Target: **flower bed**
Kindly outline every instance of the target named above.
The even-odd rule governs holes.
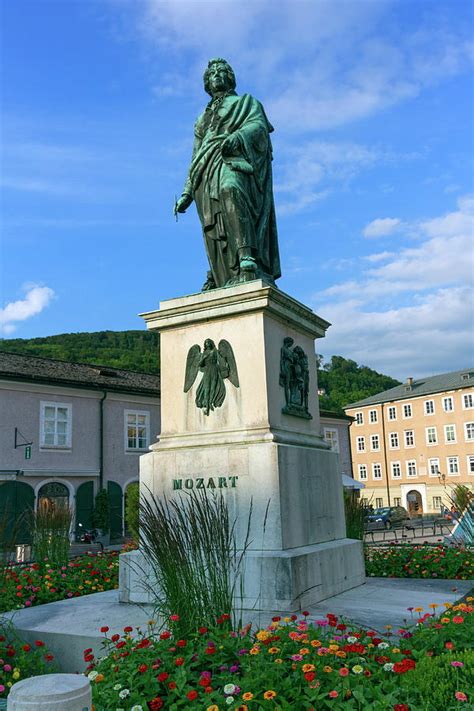
[[[401,544],[393,544],[388,546],[365,546],[365,563],[367,576],[411,578],[434,578],[468,580],[474,577],[474,555],[472,549],[428,544],[417,545]]]
[[[414,627],[397,630],[388,629],[385,635],[357,628],[329,613],[323,620],[309,621],[306,612],[302,617],[274,618],[271,625],[252,634],[247,627],[239,633],[232,632],[224,615],[213,629],[202,628],[185,638],[178,637],[176,615],[170,622],[170,629],[158,633],[152,620],[146,630],[132,637],[132,627],[126,627],[123,634],[109,636],[107,627],[102,628],[106,656],[96,661],[90,650],[85,650],[86,671],[92,683],[95,711],[140,711],[182,708],[207,711],[270,709],[290,710],[355,709],[410,711],[417,709],[453,709],[461,706],[473,708],[469,695],[474,685],[473,619],[474,608],[471,604],[447,605],[440,619],[434,616],[437,606],[422,616],[423,610],[417,608]]]
[[[53,655],[49,653],[42,640],[36,640],[31,644],[26,643],[19,638],[10,623],[4,623],[0,622],[0,699],[5,698],[8,694],[11,688],[16,682],[28,677],[50,673],[57,671]]]
[[[51,565],[47,563],[11,564],[0,566],[0,612],[17,609],[108,590],[118,587],[118,551],[83,555],[70,561],[67,565],[61,566]]]

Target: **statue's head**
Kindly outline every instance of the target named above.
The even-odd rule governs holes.
[[[209,61],[203,77],[205,90],[209,95],[213,96],[217,93],[221,93],[235,90],[236,84],[235,75],[229,63],[224,58],[214,58]]]
[[[211,350],[215,349],[215,345],[213,340],[211,339],[206,339],[204,343],[204,349],[207,350]]]
[[[292,346],[294,342],[293,338],[287,336],[287,337],[284,338],[284,346],[288,348]]]

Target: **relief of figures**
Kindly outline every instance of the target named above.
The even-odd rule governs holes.
[[[313,419],[308,410],[309,378],[309,370],[308,359],[303,349],[299,346],[293,346],[294,340],[290,337],[285,337],[280,354],[280,376],[279,380],[280,384],[284,389],[285,397],[285,407],[281,410],[284,414],[302,417],[308,419]]]

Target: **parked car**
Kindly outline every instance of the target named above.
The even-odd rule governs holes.
[[[393,507],[381,507],[369,512],[366,517],[366,528],[370,530],[380,528],[389,529],[397,525],[404,525],[410,518],[407,510],[401,506],[395,506]]]

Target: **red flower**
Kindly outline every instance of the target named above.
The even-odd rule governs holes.
[[[169,619],[174,622],[179,621],[180,618],[179,615],[173,614],[175,615],[170,615],[170,617]]]
[[[205,654],[210,655],[214,654],[216,651],[215,647],[213,646],[208,646],[205,651]]]
[[[297,615],[293,614],[292,614],[290,618],[292,622],[293,621],[296,621],[297,619]]]
[[[48,661],[48,662],[53,660],[54,658],[55,657],[51,654],[46,654],[45,657],[46,661]]]
[[[92,648],[88,648],[84,650],[83,654],[86,655],[90,654],[92,652]]]
[[[147,702],[147,705],[150,710],[151,711],[159,711],[164,705],[163,701],[160,697],[156,697],[151,700]]]
[[[163,640],[169,639],[171,637],[171,633],[169,631],[165,631],[160,634],[160,639]]]
[[[146,664],[140,664],[138,668],[138,671],[143,674],[144,673],[147,671],[148,667]]]
[[[182,666],[184,663],[184,659],[183,657],[179,657],[175,659],[175,665],[178,666]]]
[[[279,616],[274,616],[273,618],[272,616],[272,621],[275,622],[279,622],[281,619],[281,617]]]
[[[182,648],[183,648],[187,645],[187,641],[185,640],[179,640],[176,642],[176,646]]]
[[[315,673],[313,672],[307,672],[303,674],[305,678],[308,682],[312,682],[315,678]]]
[[[124,632],[128,633],[133,631],[133,627],[129,626],[127,626],[124,628]]]
[[[191,701],[195,700],[198,696],[198,692],[195,690],[190,690],[186,695],[187,698]]]
[[[464,618],[461,616],[455,616],[452,618],[452,622],[455,624],[461,624],[464,622]]]
[[[157,679],[159,682],[163,682],[167,680],[165,679],[168,679],[169,675],[167,672],[161,672],[161,673],[157,675]]]
[[[35,643],[35,644],[37,647],[41,647],[44,646],[44,642],[40,640],[36,640]]]
[[[199,627],[198,630],[200,634],[205,634],[208,630],[208,628],[206,627]]]
[[[212,693],[213,689],[211,686],[207,686],[209,687],[204,688],[204,693]]]
[[[119,649],[123,648],[126,644],[127,643],[123,640],[122,640],[116,644],[116,648]]]
[[[173,681],[171,681],[170,683],[169,681],[168,687],[171,691],[172,690],[176,689],[177,684]]]
[[[348,627],[344,624],[338,624],[337,626],[337,630],[342,631],[343,631]]]
[[[107,633],[109,631],[109,627],[108,626],[104,626],[100,628],[100,632],[103,633]]]
[[[23,644],[23,648],[22,646],[23,651],[28,652],[31,650],[31,646],[29,644],[25,644],[24,646]]]
[[[336,690],[333,690],[329,692],[328,695],[330,698],[336,698],[340,695],[339,694]]]
[[[111,636],[111,640],[114,642],[118,641],[120,639],[120,635],[119,634],[115,634]]]
[[[310,615],[311,614],[307,611],[303,611],[301,614],[306,617]]]
[[[408,705],[404,704],[395,704],[393,707],[393,711],[410,711],[410,707]]]
[[[89,654],[84,656],[84,661],[87,662],[92,662],[94,660],[94,656],[93,654]]]

